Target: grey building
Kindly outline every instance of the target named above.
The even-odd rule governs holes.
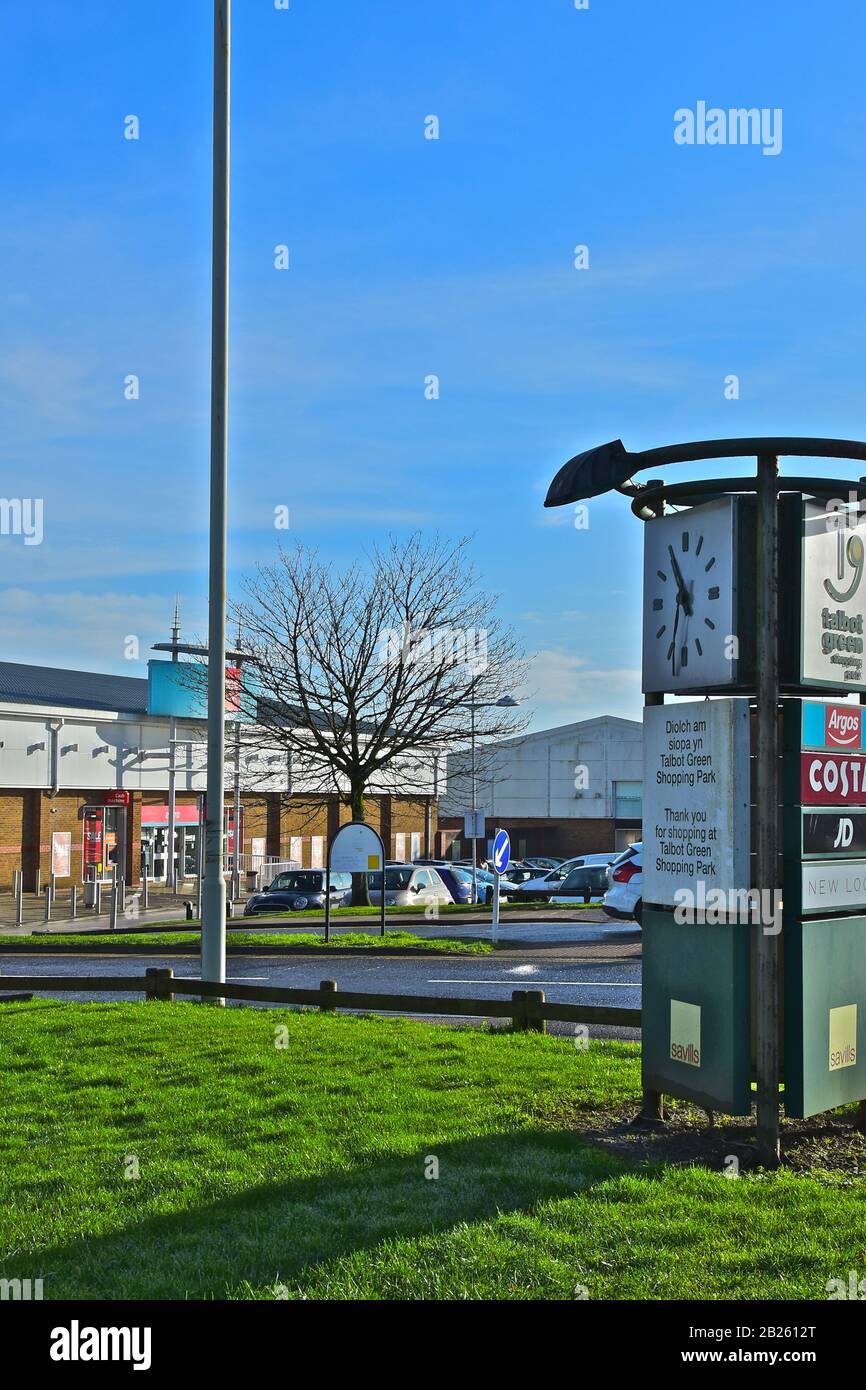
[[[488,839],[497,825],[509,831],[514,856],[550,853],[564,856],[623,848],[640,837],[643,765],[642,723],[613,716],[599,716],[476,749],[476,803],[485,813]],[[463,814],[471,808],[470,756],[463,750],[447,757],[447,789],[440,799],[439,827],[441,852],[462,855],[471,848],[463,836]]]

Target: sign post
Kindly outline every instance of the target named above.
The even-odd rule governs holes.
[[[492,910],[492,923],[491,940],[495,944],[498,939],[500,890],[500,877],[506,871],[510,858],[510,839],[505,829],[497,829],[495,833],[493,852],[494,882]]]
[[[385,853],[382,839],[373,827],[363,822],[350,822],[341,827],[332,838],[328,846],[325,874],[325,942],[330,941],[330,872],[364,873],[381,872],[380,937],[385,937]]]
[[[773,1167],[779,1163],[779,932],[776,928],[778,889],[778,809],[780,798],[778,758],[778,606],[779,572],[777,484],[779,463],[774,455],[760,454],[757,461],[756,624],[756,826],[755,835],[757,888],[767,893],[772,904],[773,922],[759,921],[756,944],[755,1017],[757,1103],[757,1146],[765,1163]]]
[[[618,439],[568,460],[551,482],[545,506],[561,506],[617,490],[631,499],[632,512],[645,523],[643,689],[646,697],[643,1116],[659,1123],[664,1090],[732,1114],[750,1114],[752,1077],[757,1082],[757,1148],[766,1166],[778,1166],[783,982],[786,1113],[803,1117],[866,1096],[866,743],[861,708],[866,697],[866,479],[779,476],[778,457],[866,459],[866,442],[784,436],[705,440],[630,453]],[[682,706],[662,712],[665,694],[730,695],[735,690],[754,699],[753,779],[754,875],[744,877],[738,844],[742,807],[724,806],[714,833],[727,841],[689,870],[697,890],[689,918],[680,911],[691,891],[673,897],[690,816],[710,822],[714,799],[695,789],[678,805],[652,784],[675,766],[676,749],[660,765],[654,743],[661,721],[675,722]],[[633,480],[642,470],[750,455],[758,461],[752,479]],[[860,696],[860,706],[805,704],[798,697],[817,687],[834,697]],[[784,869],[780,863],[780,812],[785,826]],[[780,706],[784,717],[785,757],[780,759]],[[726,887],[736,895],[735,911],[726,910]],[[689,828],[687,845],[704,850]]]

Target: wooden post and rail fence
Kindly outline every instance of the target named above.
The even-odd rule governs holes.
[[[250,1003],[265,1003],[317,1008],[324,1012],[340,1011],[499,1018],[510,1019],[515,1031],[547,1032],[547,1022],[600,1025],[641,1028],[641,1009],[547,1002],[542,990],[514,990],[508,999],[477,999],[422,995],[365,993],[339,990],[334,980],[322,980],[317,990],[232,981],[218,983],[186,977],[175,977],[172,968],[148,968],[143,976],[24,976],[4,974],[0,979],[0,988],[12,987],[17,993],[4,1001],[21,998],[22,992],[143,993],[146,999],[172,1003],[177,995],[206,999],[216,997]]]

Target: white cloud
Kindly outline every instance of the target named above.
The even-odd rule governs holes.
[[[532,722],[534,728],[574,721],[578,719],[608,714],[631,718],[641,718],[640,670],[635,668],[613,668],[607,669],[592,667],[587,659],[557,648],[539,650],[532,659],[528,684],[531,692],[527,696],[537,708]]]
[[[28,664],[40,664],[88,670],[100,670],[133,676],[143,676],[153,641],[168,640],[174,602],[159,594],[133,595],[110,591],[96,593],[74,592],[39,592],[17,586],[0,590],[0,646],[4,660]],[[185,613],[182,604],[181,617],[185,634],[200,636],[207,626],[204,612],[191,609]],[[139,638],[139,661],[124,658],[124,642],[129,635]]]

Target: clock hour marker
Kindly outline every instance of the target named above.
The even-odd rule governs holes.
[[[699,639],[695,637],[695,644],[698,655],[701,656],[702,654],[702,647]]]
[[[664,605],[662,598],[657,598],[653,600],[653,611],[661,611]]]
[[[708,597],[710,600],[719,599],[720,590],[719,586],[713,586],[708,589]]]
[[[704,619],[706,625],[712,630],[715,630],[715,624],[708,618]]]
[[[666,630],[666,624],[663,624],[656,633],[656,639],[660,638]]]
[[[704,538],[702,534],[699,538],[698,543],[696,547],[695,554],[696,557],[699,556],[702,548]]]
[[[708,572],[714,565],[716,561],[714,556],[708,562],[705,567],[705,572]]]
[[[680,661],[681,667],[685,667],[687,665],[688,657],[688,646],[684,645],[681,649],[681,659]]]
[[[666,659],[670,659],[673,654],[675,645],[672,640],[668,649]]]
[[[659,569],[657,572],[658,577],[664,582],[668,579],[665,573]]]
[[[687,530],[682,533],[682,548],[683,552],[688,552],[689,546],[689,534]]]

